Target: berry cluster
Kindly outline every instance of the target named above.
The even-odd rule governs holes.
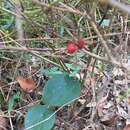
[[[70,54],[72,54],[78,50],[76,49],[80,49],[84,48],[84,45],[85,43],[83,39],[78,39],[76,45],[74,42],[70,41],[68,41],[67,46],[67,52]]]

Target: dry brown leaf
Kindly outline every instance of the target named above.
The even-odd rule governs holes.
[[[19,83],[21,88],[25,91],[27,92],[31,92],[36,88],[35,83],[33,80],[23,78],[22,76],[18,76],[16,79],[18,83]]]
[[[0,130],[4,130],[7,126],[7,119],[4,117],[0,117]]]
[[[118,117],[113,115],[112,117],[109,117],[108,121],[107,119],[108,117],[105,119],[101,121],[101,123],[109,127],[113,126],[117,121]],[[130,129],[128,129],[126,130],[130,130]]]

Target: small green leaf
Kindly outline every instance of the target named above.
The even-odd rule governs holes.
[[[71,101],[79,96],[80,96],[80,84],[78,80],[74,80],[73,78],[66,74],[59,74],[57,75],[56,75],[48,81],[44,87],[43,92],[43,101],[47,104],[51,106],[61,106],[69,102],[70,101]]]
[[[0,94],[0,108],[3,104],[4,106],[4,99],[1,93]]]
[[[58,70],[58,67],[53,67],[50,69],[42,69],[41,71],[42,75],[45,75],[49,77],[55,76],[57,74],[61,74],[62,72]]]
[[[19,90],[18,92],[9,98],[8,105],[8,112],[11,112],[13,109],[14,104],[15,106],[16,100],[19,100],[21,95],[20,94]]]
[[[103,71],[103,67],[104,67],[102,63],[99,63],[95,66],[101,71]]]
[[[28,110],[28,111],[25,116],[25,122],[24,122],[26,130],[28,127],[29,129],[30,130],[50,130],[53,126],[55,122],[55,115],[53,115],[54,112],[48,109],[49,108],[45,105],[36,105],[34,106]],[[40,122],[43,122],[37,125],[36,124]]]
[[[60,29],[60,35],[63,36],[64,36],[64,26],[61,26]]]
[[[12,96],[9,98],[8,107],[8,111],[11,112],[13,108],[15,102],[14,99],[15,101],[14,96]]]
[[[71,70],[71,74],[68,74],[72,77],[73,77],[80,71],[81,67],[79,66],[75,66],[71,64],[67,63],[65,64],[67,67],[68,68]]]
[[[102,27],[106,27],[109,26],[110,22],[110,20],[108,19],[104,19],[101,25]],[[99,20],[96,22],[99,23],[101,21]]]

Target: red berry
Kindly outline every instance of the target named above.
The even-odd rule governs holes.
[[[76,52],[77,48],[77,47],[73,42],[69,41],[67,44],[67,52],[71,54],[75,52]]]
[[[83,39],[78,39],[77,42],[77,46],[80,50],[81,49],[83,48],[85,43]]]

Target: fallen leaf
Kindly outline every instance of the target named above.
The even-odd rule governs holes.
[[[0,117],[0,130],[5,130],[5,129],[7,126],[7,119],[4,117]]]
[[[36,88],[35,84],[33,80],[23,78],[22,76],[18,76],[16,79],[18,83],[19,83],[21,88],[25,91],[27,92],[31,92]]]
[[[103,120],[102,118],[101,123],[109,127],[112,127],[117,121],[118,117],[114,115],[110,117],[108,116],[109,117],[106,116]],[[130,129],[126,129],[129,130],[130,130]],[[109,119],[108,120],[108,118],[109,118]]]

